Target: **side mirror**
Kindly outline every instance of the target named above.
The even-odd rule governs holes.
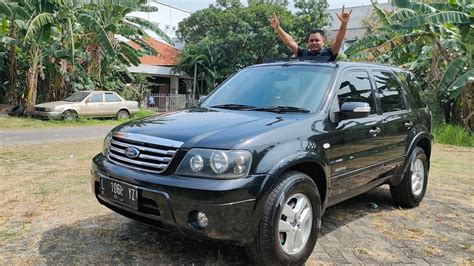
[[[370,115],[371,109],[370,105],[368,103],[364,102],[344,102],[341,107],[340,109],[339,116],[341,120],[345,119],[360,118],[367,117]]]

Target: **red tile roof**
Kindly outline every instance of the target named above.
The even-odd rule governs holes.
[[[148,65],[161,66],[174,66],[178,64],[178,58],[180,50],[168,44],[161,41],[150,38],[147,38],[146,41],[149,44],[157,51],[158,55],[154,56],[146,55],[140,58],[142,64]],[[139,45],[133,42],[129,41],[128,44],[136,49],[142,49]]]

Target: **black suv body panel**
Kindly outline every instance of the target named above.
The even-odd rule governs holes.
[[[126,133],[137,134],[176,141],[182,143],[164,170],[158,173],[152,173],[131,168],[110,159],[106,152],[97,155],[92,162],[92,188],[99,202],[117,212],[152,225],[196,237],[222,240],[241,245],[249,244],[255,240],[264,208],[271,190],[280,180],[280,176],[289,170],[303,172],[314,180],[321,196],[322,210],[335,204],[383,184],[399,185],[408,166],[406,162],[415,146],[423,148],[428,159],[431,152],[431,116],[427,109],[416,105],[406,93],[400,94],[405,107],[401,110],[382,111],[382,101],[391,100],[392,94],[386,93],[386,99],[381,100],[385,88],[380,89],[375,80],[373,71],[382,71],[395,75],[404,70],[378,65],[353,63],[331,64],[295,63],[299,66],[328,66],[335,71],[327,88],[314,88],[326,90],[317,110],[309,113],[287,112],[264,112],[250,109],[242,110],[198,106],[185,110],[129,122],[114,128],[110,135]],[[233,179],[217,179],[178,175],[176,170],[190,150],[195,148],[227,151],[234,150],[248,151],[252,157],[249,173],[246,177]],[[362,75],[363,86],[367,92],[359,95],[374,102],[370,113],[367,117],[341,120],[335,115],[339,107],[340,89],[348,84],[345,79],[350,71]],[[103,177],[125,183],[138,190],[138,207],[133,209],[101,195],[101,181]],[[209,219],[209,226],[199,230],[192,223],[192,215],[197,211],[204,211]],[[250,68],[280,67],[285,68],[291,67],[291,63],[258,65]],[[401,83],[393,78],[397,86]]]

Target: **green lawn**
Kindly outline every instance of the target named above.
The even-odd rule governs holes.
[[[120,120],[114,119],[93,119],[81,118],[75,121],[49,120],[43,120],[32,118],[10,117],[0,117],[0,130],[17,129],[40,128],[58,127],[77,126],[109,125],[117,125],[122,123],[131,119],[135,119],[150,116],[157,114],[156,112],[142,109],[130,119],[124,119]]]

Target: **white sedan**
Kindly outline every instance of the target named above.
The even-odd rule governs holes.
[[[67,120],[75,120],[78,116],[91,117],[108,117],[127,118],[139,111],[138,110],[138,102],[125,100],[120,96],[114,92],[104,91],[80,91],[73,94],[62,101],[48,102],[36,105],[34,115],[38,117],[53,118],[57,118]]]

